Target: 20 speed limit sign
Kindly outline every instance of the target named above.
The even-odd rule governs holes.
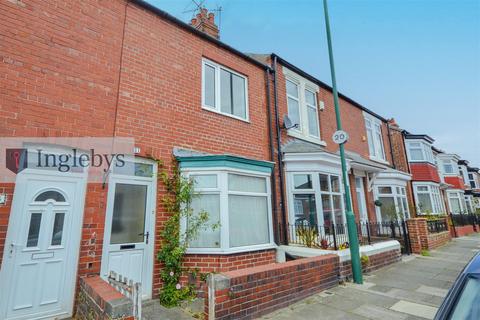
[[[349,138],[348,134],[344,131],[343,130],[339,130],[333,133],[332,140],[337,144],[341,144],[346,142]]]

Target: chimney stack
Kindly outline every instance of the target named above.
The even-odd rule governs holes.
[[[205,8],[202,8],[199,13],[197,13],[196,17],[191,19],[190,24],[192,26],[198,30],[199,30],[217,39],[219,38],[219,30],[216,24],[215,25],[214,14],[210,12]]]

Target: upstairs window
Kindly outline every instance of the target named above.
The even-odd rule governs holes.
[[[204,59],[202,63],[202,71],[203,75],[202,79],[202,102],[203,108],[243,120],[248,121],[248,96],[247,91],[248,83],[246,77],[223,66]]]
[[[473,173],[468,173],[468,178],[470,186],[472,189],[476,189],[477,188]]]
[[[411,142],[407,142],[407,150],[408,158],[410,162],[428,162],[434,164],[435,162],[433,155],[433,153],[430,145],[426,143],[418,141],[409,141]]]
[[[454,175],[455,173],[454,167],[453,163],[449,160],[444,160],[442,161],[444,173],[447,174]]]
[[[381,125],[381,121],[375,118],[365,114],[365,123],[367,135],[370,157],[374,160],[378,160],[384,162],[386,161],[384,149],[382,132]]]
[[[288,115],[293,124],[297,124],[298,126],[288,130],[289,135],[311,142],[320,144],[325,143],[320,140],[320,134],[318,106],[319,104],[317,98],[318,86],[308,81],[302,77],[284,68],[284,72],[286,77],[286,91],[288,111]]]

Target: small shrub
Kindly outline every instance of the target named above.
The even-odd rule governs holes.
[[[329,248],[329,245],[330,247],[328,240],[324,238],[323,239],[322,238],[320,242],[320,246],[322,249],[326,249],[325,250]]]
[[[360,261],[361,259],[362,268],[365,268],[369,266],[370,262],[369,257],[366,255],[362,255]]]
[[[430,254],[428,250],[422,249],[420,254],[423,256],[430,256]]]
[[[318,231],[314,228],[306,226],[299,226],[296,231],[297,236],[300,240],[302,244],[303,244],[310,248],[316,245],[316,242],[318,238]]]

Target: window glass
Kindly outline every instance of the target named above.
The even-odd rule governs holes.
[[[340,192],[340,178],[337,176],[331,175],[331,180],[332,192]]]
[[[444,172],[448,174],[453,174],[454,172],[453,166],[450,161],[443,161]]]
[[[453,320],[474,320],[479,319],[480,315],[480,279],[475,276],[469,276],[466,281],[464,286],[460,294],[455,303],[451,317],[448,319]]]
[[[375,146],[376,148],[376,156],[384,160],[385,158],[383,146],[383,141],[381,127],[378,123],[375,123],[375,132],[376,142]]]
[[[45,191],[36,197],[35,200],[37,202],[42,202],[48,200],[52,200],[58,202],[65,202],[65,200],[64,196],[60,193],[56,191]]]
[[[396,215],[397,212],[395,204],[395,198],[392,196],[388,197],[384,196],[378,197],[379,201],[383,204],[380,206],[380,209],[382,221],[390,221],[396,218],[397,214]]]
[[[140,185],[117,183],[115,187],[114,205],[113,212],[110,244],[137,243],[144,242],[145,222],[145,216],[147,192],[147,185]]]
[[[249,176],[233,174],[229,174],[228,181],[230,191],[251,192],[262,193],[267,193],[266,186],[266,180],[265,178]]]
[[[417,190],[419,191],[423,191],[428,192],[428,186],[417,186]]]
[[[339,195],[333,195],[333,206],[335,218],[335,222],[337,225],[342,224],[344,223],[343,218],[342,201],[342,197]]]
[[[268,213],[267,198],[265,197],[247,196],[231,195],[228,197],[229,201],[229,229],[230,247],[238,247],[250,245],[256,245],[269,243]]]
[[[222,112],[230,114],[233,114],[232,92],[231,83],[231,73],[220,68],[220,108]]]
[[[298,101],[292,98],[288,97],[288,114],[292,123],[292,124],[296,124],[300,125],[300,112],[299,105]]]
[[[452,213],[461,213],[460,199],[451,197],[450,200],[451,209]]]
[[[316,106],[316,100],[315,93],[309,90],[305,90],[305,95],[306,103],[313,106]]]
[[[191,178],[193,179],[194,183],[194,187],[199,189],[204,188],[217,188],[217,175],[213,174],[209,174],[207,175],[192,175]]]
[[[206,106],[215,107],[215,68],[206,64],[204,66],[204,103]]]
[[[328,192],[330,191],[328,175],[323,174],[319,174],[320,186],[320,190],[323,191]]]
[[[53,246],[57,245],[61,245],[63,232],[64,225],[64,221],[65,213],[63,212],[56,212],[55,215],[54,223],[53,227],[51,245]]]
[[[298,99],[298,88],[297,84],[296,84],[291,81],[287,80],[286,82],[287,90],[287,94]]]
[[[434,211],[433,208],[430,198],[430,194],[428,193],[419,193],[418,195],[417,193],[418,202],[418,206],[421,212],[423,213],[427,213],[427,212],[431,213]]]
[[[195,248],[201,247],[202,248],[220,248],[220,228],[213,228],[214,225],[218,225],[220,221],[220,194],[203,194],[193,198],[191,204],[193,211],[193,217],[197,217],[202,212],[208,213],[208,220],[200,231],[198,236],[190,242],[190,247]]]
[[[322,207],[324,223],[325,228],[329,228],[329,227],[333,226],[332,218],[332,214],[333,210],[332,209],[332,205],[330,199],[330,195],[326,194],[322,194],[321,196],[322,202]]]
[[[312,184],[311,175],[309,174],[295,174],[294,176],[293,174],[294,180],[294,188],[297,189],[312,189]]]
[[[410,150],[410,154],[411,160],[418,161],[424,160],[423,158],[423,154],[421,149],[411,148]]]
[[[318,118],[317,109],[315,108],[309,107],[307,108],[308,112],[308,125],[309,135],[316,137],[319,137],[318,122]]]
[[[41,213],[32,213],[31,216],[28,234],[26,247],[36,247],[38,244],[40,227],[41,223],[42,215]]]
[[[393,188],[389,187],[381,186],[383,187],[379,187],[378,190],[380,194],[392,194],[392,189]]]
[[[237,75],[232,74],[232,81],[233,103],[233,113],[234,115],[242,118],[246,118],[246,102],[245,97],[246,99],[245,80],[241,77]]]
[[[315,194],[295,194],[294,197],[295,222],[296,225],[301,224],[307,223],[310,225],[318,225],[317,216],[315,198]]]

